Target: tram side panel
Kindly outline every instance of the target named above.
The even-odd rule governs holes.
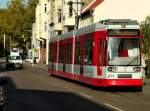
[[[76,76],[76,80],[86,83],[96,86],[100,85],[95,82],[97,80],[96,76],[97,78],[97,72],[98,74],[97,67],[97,63],[96,65],[97,59],[97,47],[96,40],[98,39],[95,39],[97,35],[96,36],[95,32],[93,32],[91,33],[80,36],[79,36],[74,40],[76,40],[75,43],[75,60],[74,69],[74,73]]]
[[[67,39],[66,42],[67,42],[66,45],[66,60],[65,65],[66,69],[65,67],[65,74],[66,72],[69,76],[70,74],[69,78],[74,79],[75,79],[75,76],[73,72],[73,60],[74,56],[73,58],[74,54],[74,51],[73,53],[74,49],[73,50],[74,46],[74,38],[70,37],[72,38]]]
[[[77,36],[73,42],[74,39],[66,39],[59,41],[59,45],[56,46],[56,43],[52,43],[51,50],[52,51],[50,57],[51,58],[55,60],[51,60],[50,65],[52,68],[53,69],[49,71],[56,75],[72,79],[89,84],[96,86],[101,86],[101,77],[105,77],[104,76],[102,73],[102,68],[104,63],[103,58],[104,57],[103,48],[104,32],[102,31],[98,31],[100,32],[94,32],[80,36]],[[58,63],[56,63],[57,61],[57,54],[58,56]],[[75,47],[74,45],[73,43],[75,43]],[[74,65],[73,62],[74,61]]]
[[[57,41],[50,43],[49,46],[50,49],[49,54],[49,58],[48,71],[50,74],[53,74],[53,72],[58,70],[58,69],[57,65],[58,67],[57,62],[57,58],[58,48]]]

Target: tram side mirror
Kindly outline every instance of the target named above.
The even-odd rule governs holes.
[[[8,81],[5,79],[1,79],[0,82],[0,86],[2,86],[8,84]]]

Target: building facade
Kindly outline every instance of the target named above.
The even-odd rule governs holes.
[[[48,27],[50,20],[49,16],[50,12],[50,0],[39,0],[39,3],[37,4],[35,13],[36,17],[35,24],[36,24],[34,30],[32,30],[32,32],[36,33],[32,35],[35,35],[31,37],[34,37],[33,40],[35,44],[34,45],[34,55],[37,60],[38,61],[43,64],[48,64],[48,46],[49,38],[48,40],[49,25]]]
[[[148,16],[150,13],[150,9],[149,5],[150,1],[146,0],[93,0],[89,5],[82,10],[82,17],[80,23],[80,27],[81,27],[94,23],[101,21],[99,20],[110,19],[133,19],[138,21],[139,22],[144,21],[147,15]],[[142,7],[144,8],[141,8]]]
[[[56,37],[54,36],[59,35],[73,30],[77,28],[78,18],[81,12],[82,3],[81,0],[39,0],[39,2],[36,7],[36,11],[35,12],[36,18],[33,29],[32,30],[32,43],[34,52],[34,56],[40,63],[44,64],[48,64],[49,48],[49,39],[52,37]]]
[[[86,26],[101,21],[99,20],[110,19],[134,19],[139,21],[140,22],[144,20],[146,16],[150,14],[149,0],[39,0],[39,3],[37,4],[35,13],[36,13],[36,21],[33,26],[32,35],[32,44],[34,52],[34,56],[43,64],[48,64],[49,52],[50,54],[49,47],[49,39],[58,35]],[[83,5],[83,3],[89,4],[82,9]],[[140,8],[143,7],[145,8]]]

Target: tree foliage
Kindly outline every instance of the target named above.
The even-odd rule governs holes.
[[[150,59],[150,16],[147,16],[144,22],[142,22],[141,27],[142,32],[144,36],[144,40],[143,43],[144,41],[143,51]]]
[[[30,46],[27,46],[28,42],[31,42],[31,36],[32,24],[34,23],[35,19],[35,12],[36,2],[37,4],[38,0],[28,0],[28,2],[26,2],[23,0],[11,0],[8,4],[7,8],[5,9],[0,9],[0,42],[2,45],[3,41],[3,36],[5,33],[6,37],[6,50],[9,50],[10,46],[10,37],[13,45],[19,46],[17,47],[22,48],[26,49]]]

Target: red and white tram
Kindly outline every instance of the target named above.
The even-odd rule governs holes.
[[[126,86],[137,87],[142,91],[143,70],[141,67],[141,40],[142,36],[140,34],[140,27],[137,21],[128,19],[108,19],[82,28],[68,33],[51,38],[49,46],[50,50],[49,57],[49,62],[48,73],[68,78],[85,83],[95,86],[109,87],[110,86]]]

